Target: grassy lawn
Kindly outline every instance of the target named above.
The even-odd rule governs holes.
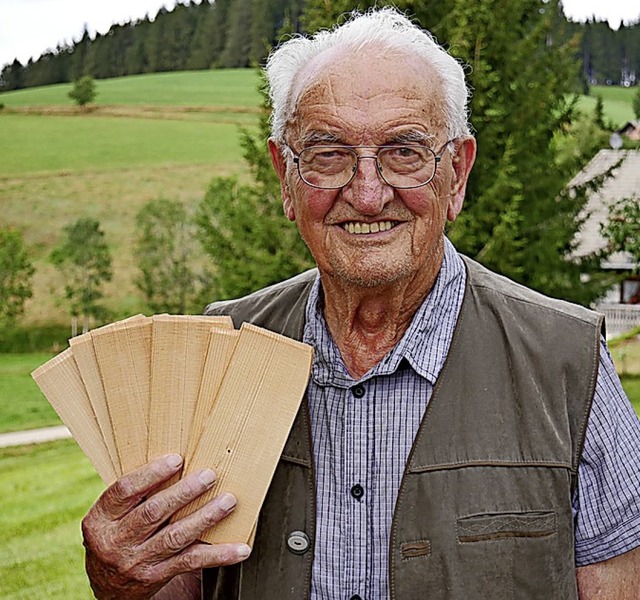
[[[260,103],[260,96],[257,90],[259,82],[257,72],[252,69],[224,69],[218,70],[147,74],[96,81],[97,95],[95,105],[156,105],[238,107],[257,107]],[[73,105],[73,101],[67,96],[72,87],[71,83],[12,91],[2,94],[2,101],[8,109],[27,106]]]
[[[640,416],[640,376],[624,376],[621,378],[623,387],[625,390],[635,409],[636,413]]]
[[[637,88],[627,88],[616,86],[592,86],[590,90],[589,96],[580,96],[578,105],[583,111],[592,113],[596,104],[596,99],[598,95],[602,97],[604,106],[605,118],[611,120],[616,128],[635,118],[632,107],[632,100]]]
[[[104,487],[88,461],[73,441],[67,440],[40,445],[0,450],[0,505],[2,509],[2,527],[0,531],[0,597],[4,600],[38,600],[68,599],[78,600],[92,598],[83,568],[84,555],[81,540],[80,523],[83,516]]]
[[[91,170],[105,171],[164,165],[200,164],[204,169],[208,165],[224,165],[228,168],[243,161],[238,139],[238,126],[234,124],[200,121],[139,118],[117,118],[91,115],[59,116],[0,114],[0,127],[3,132],[3,146],[0,152],[0,172],[4,181],[11,178],[46,172],[66,175]]]
[[[46,400],[35,383],[30,376],[31,371],[48,360],[52,356],[47,354],[28,354],[24,355],[0,354],[0,433],[61,424],[58,416]]]

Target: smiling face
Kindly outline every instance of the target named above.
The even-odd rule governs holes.
[[[433,181],[420,188],[397,190],[386,184],[379,176],[374,159],[362,159],[353,181],[339,190],[315,189],[302,181],[288,151],[269,142],[273,161],[281,180],[285,213],[291,220],[295,220],[322,273],[342,280],[349,285],[368,287],[390,284],[403,279],[416,280],[439,269],[442,257],[445,221],[455,219],[461,207],[466,181],[476,148],[472,139],[454,143],[444,153]],[[358,151],[363,157],[374,154],[376,146],[414,142],[423,138],[433,149],[438,149],[447,141],[443,105],[442,83],[431,67],[411,56],[372,48],[356,55],[336,49],[325,52],[315,59],[293,86],[298,101],[286,135],[287,144],[296,152],[313,145],[331,143],[369,147]]]

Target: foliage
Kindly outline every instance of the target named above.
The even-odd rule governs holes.
[[[71,318],[84,317],[93,317],[97,319],[106,318],[107,312],[100,302],[103,296],[102,284],[112,279],[112,264],[111,251],[105,240],[105,235],[98,221],[88,218],[81,218],[64,227],[65,237],[51,253],[50,259],[64,279],[64,298],[67,302]]]
[[[593,19],[583,23],[570,23],[570,32],[581,34],[580,45],[576,54],[582,64],[583,79],[590,85],[597,84],[612,85],[632,85],[635,81],[634,77],[640,72],[640,19],[628,25],[622,24],[617,30],[613,30],[608,22]]]
[[[95,80],[90,76],[84,76],[75,81],[74,81],[72,90],[68,94],[71,99],[78,105],[82,107],[94,101],[97,94]]]
[[[140,274],[135,280],[135,284],[142,293],[149,308],[155,313],[166,312],[176,314],[185,314],[192,309],[197,292],[197,278],[193,270],[193,260],[196,247],[193,224],[183,204],[178,201],[161,198],[147,202],[136,215],[136,236],[134,254],[137,259]]]
[[[7,331],[15,322],[18,317],[23,314],[25,300],[32,296],[32,277],[35,271],[31,259],[25,246],[20,232],[8,227],[0,227],[0,339],[6,335]]]
[[[8,331],[5,330],[0,338],[0,353],[19,354],[37,352],[56,352],[66,347],[68,338],[68,327],[54,323],[48,324],[39,324],[35,326],[19,323],[14,326]]]
[[[640,120],[640,87],[639,87],[634,96],[632,105],[635,117]]]
[[[211,258],[215,267],[211,282],[213,299],[226,299],[240,296],[298,273],[313,265],[309,252],[299,236],[296,229],[283,215],[279,183],[278,179],[272,167],[266,145],[269,129],[266,101],[264,96],[265,110],[260,121],[260,132],[256,137],[246,130],[242,132],[241,142],[244,149],[244,157],[251,170],[253,184],[240,184],[236,177],[217,177],[213,179],[196,213],[198,235],[204,250]]]
[[[568,195],[564,188],[574,174],[577,161],[559,160],[557,140],[571,134],[570,125],[575,115],[572,87],[578,76],[576,57],[577,41],[569,37],[558,0],[516,0],[506,3],[481,0],[472,4],[463,0],[453,0],[446,4],[432,0],[403,0],[393,3],[409,12],[458,58],[468,65],[468,81],[473,93],[471,113],[479,148],[477,160],[469,181],[465,208],[449,231],[450,238],[462,252],[476,258],[489,267],[539,291],[587,304],[602,293],[596,257],[572,262],[575,235],[580,225],[580,215],[587,196],[578,192]],[[325,0],[309,0],[306,14],[318,14]],[[580,280],[585,269],[591,277],[588,286]],[[315,26],[330,25],[316,20]],[[580,161],[592,157],[580,156]]]
[[[638,198],[633,197],[620,200],[610,207],[608,221],[601,225],[601,233],[609,241],[609,250],[613,252],[622,252],[630,254],[632,260],[635,264],[636,273],[640,267],[640,203]]]

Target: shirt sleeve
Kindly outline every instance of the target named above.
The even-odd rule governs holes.
[[[604,340],[601,341],[600,362],[595,392],[585,438],[585,443],[578,470],[578,485],[573,500],[573,507],[575,519],[575,553],[576,567],[603,561],[631,550],[640,545],[640,422],[622,387]]]

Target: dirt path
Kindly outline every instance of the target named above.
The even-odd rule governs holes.
[[[69,430],[64,426],[55,426],[51,427],[0,434],[0,448],[23,445],[40,443],[52,441],[71,437]]]

